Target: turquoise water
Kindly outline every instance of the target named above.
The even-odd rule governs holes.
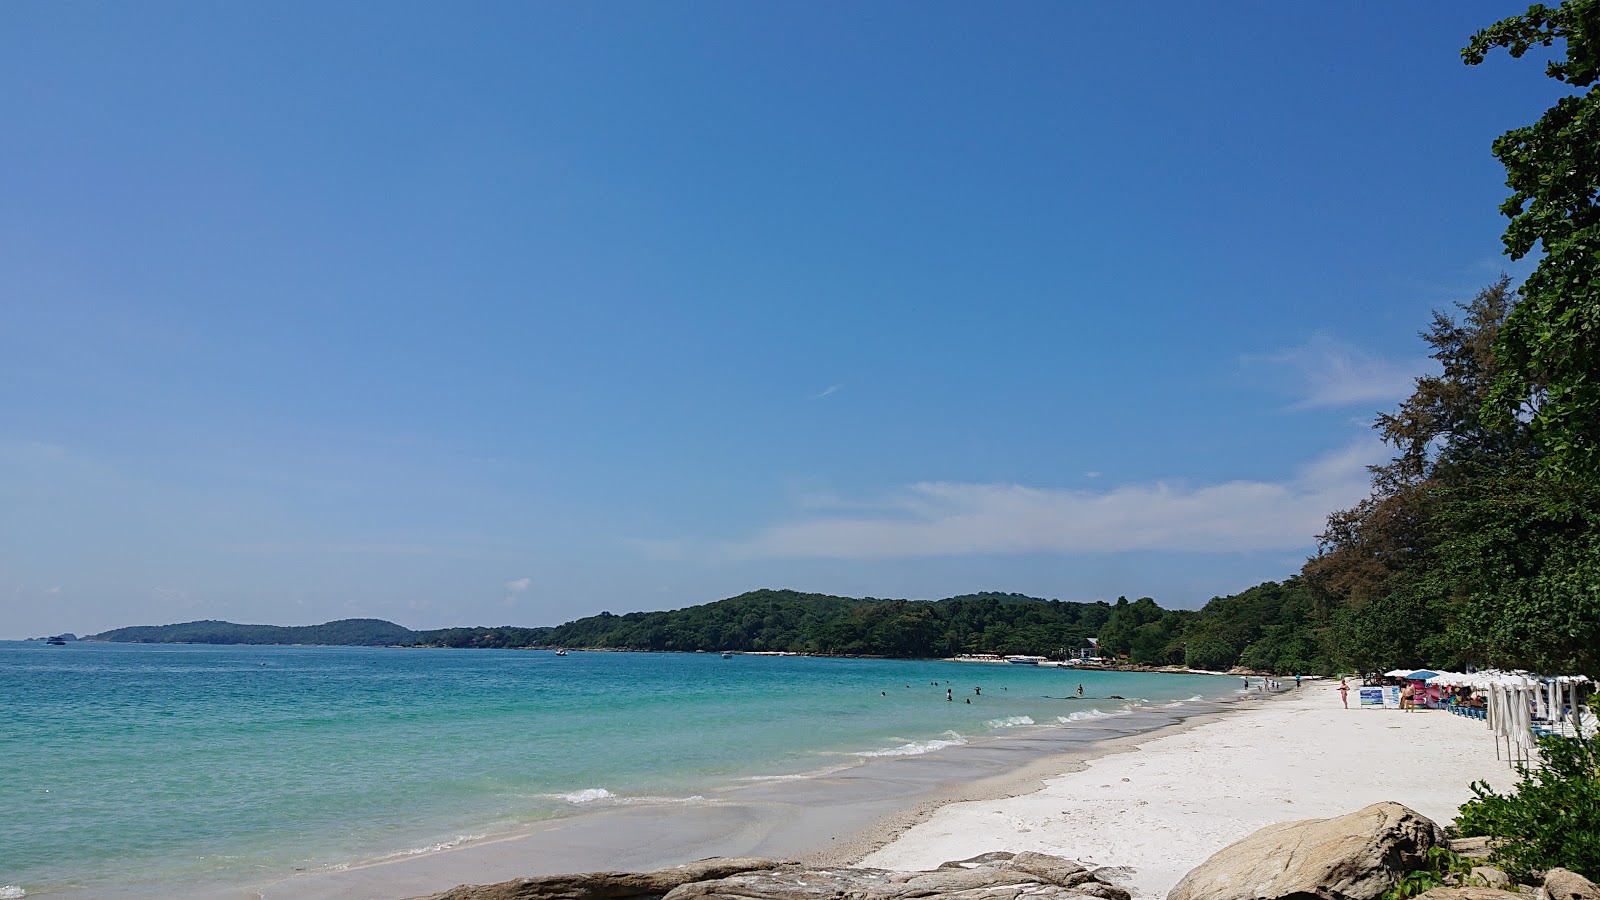
[[[30,896],[119,884],[194,886],[243,884],[300,870],[353,864],[504,833],[550,818],[629,803],[683,803],[741,780],[828,770],[876,755],[935,752],[943,746],[1125,714],[1129,708],[1232,695],[1239,683],[1234,678],[1089,672],[1011,665],[688,654],[363,649],[0,642],[0,886],[20,886]]]

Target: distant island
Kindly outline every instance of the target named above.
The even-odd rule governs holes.
[[[679,610],[617,614],[605,612],[552,627],[482,626],[415,631],[381,619],[348,619],[311,626],[244,625],[212,620],[169,625],[120,628],[86,637],[89,641],[220,644],[277,644],[515,649],[554,648],[697,652],[771,652],[897,658],[941,658],[973,653],[1064,657],[1092,651],[1135,663],[1223,670],[1235,666],[1282,672],[1320,672],[1332,670],[1311,635],[1311,599],[1298,577],[1282,583],[1268,582],[1231,597],[1215,598],[1200,610],[1165,610],[1149,598],[1088,603],[1051,600],[1012,593],[985,592],[929,601],[850,597],[766,589]]]

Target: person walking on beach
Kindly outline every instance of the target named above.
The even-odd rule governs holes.
[[[1348,698],[1349,686],[1344,678],[1341,677],[1339,690],[1343,704],[1345,709],[1348,709]]]
[[[1295,678],[1296,690],[1299,690],[1301,686],[1301,675],[1297,672],[1294,677]]]

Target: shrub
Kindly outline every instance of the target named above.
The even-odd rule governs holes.
[[[1490,860],[1520,881],[1552,867],[1565,867],[1588,878],[1600,880],[1600,741],[1551,736],[1540,739],[1538,768],[1518,767],[1520,779],[1511,795],[1494,794],[1483,781],[1470,786],[1476,796],[1461,807],[1454,827],[1461,836],[1490,836],[1499,840]]]

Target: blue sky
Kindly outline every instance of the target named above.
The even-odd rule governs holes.
[[[1147,595],[1181,608],[1298,571],[1326,514],[1365,495],[1365,464],[1382,458],[1369,426],[1430,363],[1417,336],[1431,310],[1467,298],[1502,271],[1503,173],[1488,151],[1494,135],[1535,118],[1557,95],[1534,59],[1462,66],[1457,51],[1474,30],[1521,9],[1516,4],[1284,5],[871,3],[135,4],[18,2],[0,10],[0,638],[207,618],[295,625],[369,614],[409,625],[552,624],[603,610],[680,608],[763,586],[922,599],[993,589],[1075,600]]]

